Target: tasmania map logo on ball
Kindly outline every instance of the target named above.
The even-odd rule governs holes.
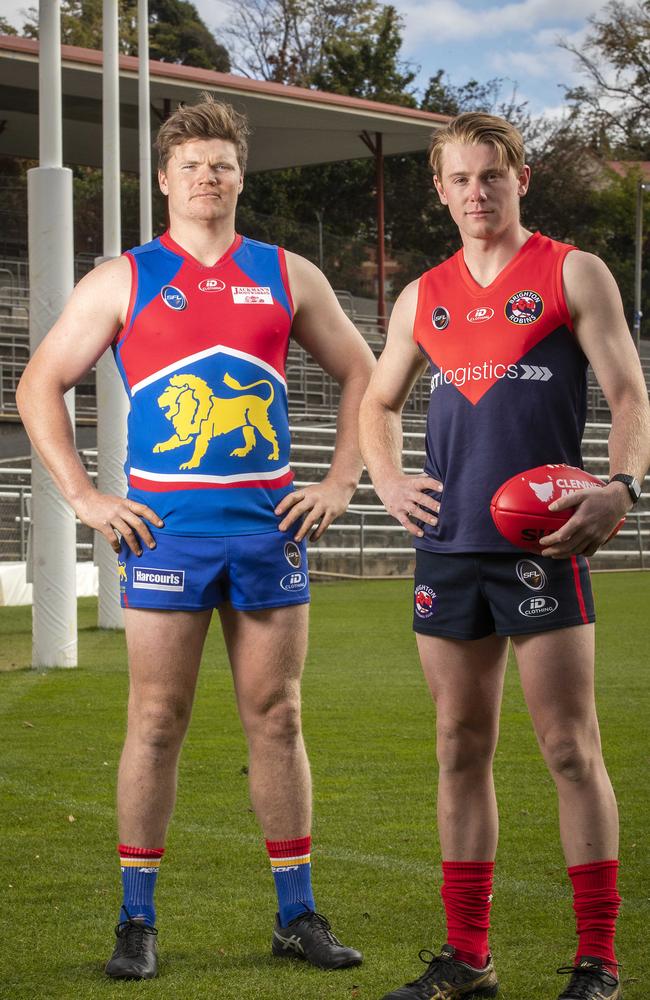
[[[581,469],[563,464],[547,464],[519,473],[506,481],[495,493],[490,503],[491,515],[498,532],[517,548],[540,554],[545,552],[539,540],[556,531],[569,520],[575,511],[575,507],[550,512],[549,505],[560,498],[584,489],[603,488],[605,484],[599,479]],[[624,517],[615,528],[610,538],[619,531],[624,522]]]

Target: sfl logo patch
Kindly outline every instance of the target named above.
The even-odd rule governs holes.
[[[431,588],[425,585],[420,584],[416,586],[414,594],[415,610],[419,618],[426,619],[430,618],[434,614],[437,603],[437,595]]]

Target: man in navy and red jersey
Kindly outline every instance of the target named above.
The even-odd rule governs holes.
[[[574,893],[579,947],[562,1000],[602,1000],[621,997],[613,940],[619,900],[616,888],[618,840],[617,806],[602,756],[594,698],[594,615],[587,557],[595,552],[635,501],[650,460],[648,396],[613,276],[599,259],[522,227],[519,204],[530,183],[521,134],[502,118],[472,112],[460,116],[433,137],[429,156],[437,192],[459,229],[463,248],[404,289],[394,308],[386,346],[361,408],[361,448],[377,492],[388,510],[414,537],[416,560],[413,622],[421,660],[437,712],[438,804],[447,941],[439,954],[427,953],[427,970],[417,979],[388,994],[383,1000],[422,1000],[497,995],[498,985],[487,939],[498,822],[492,770],[509,639],[514,649],[525,695],[542,753],[557,787],[562,845]],[[580,447],[586,412],[586,370],[590,362],[613,412],[609,448],[611,478],[607,487],[570,494],[552,505],[552,509],[577,508],[564,527],[543,540],[543,557],[517,551],[497,533],[488,511],[491,496],[504,481],[521,471],[546,463],[582,464]],[[400,467],[401,411],[414,382],[428,365],[432,377],[423,475],[406,475]],[[526,614],[534,595],[543,596],[543,616]]]
[[[115,950],[105,969],[110,978],[151,979],[157,972],[154,890],[175,798],[177,763],[190,716],[202,650],[213,609],[219,611],[250,756],[249,775],[251,799],[265,836],[279,902],[271,948],[275,956],[301,958],[326,970],[360,964],[361,953],[340,943],[313,902],[310,857],[311,797],[309,766],[301,733],[300,680],[306,652],[309,591],[305,539],[317,540],[348,504],[362,469],[357,438],[358,407],[373,367],[372,353],[343,313],[324,275],[308,261],[282,249],[243,238],[235,232],[235,212],[245,170],[248,128],[242,115],[206,95],[197,106],[179,108],[161,127],[158,138],[160,188],[168,198],[169,232],[98,268],[80,282],[60,318],[28,366],[17,393],[21,414],[34,444],[60,488],[82,521],[101,532],[119,555],[118,566],[130,667],[128,728],[118,776],[118,817],[123,893]],[[83,377],[110,344],[130,400],[127,464],[128,498],[102,495],[93,487],[76,453],[62,394]],[[341,384],[337,440],[330,470],[322,482],[297,491],[292,484],[285,364],[292,336]]]

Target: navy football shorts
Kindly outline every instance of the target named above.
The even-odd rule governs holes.
[[[176,535],[150,528],[157,547],[151,551],[144,545],[142,556],[136,556],[123,541],[118,559],[118,567],[122,607],[130,608],[172,610],[207,610],[229,601],[236,610],[249,611],[310,602],[306,541],[296,542],[291,534],[277,530],[265,533],[221,537]]]
[[[530,554],[446,554],[416,549],[413,627],[416,633],[461,639],[479,639],[494,633],[505,636],[539,632],[594,622],[595,616],[588,561],[583,555],[560,560]]]

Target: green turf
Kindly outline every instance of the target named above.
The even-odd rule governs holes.
[[[268,864],[246,794],[246,755],[218,628],[210,632],[192,725],[183,756],[179,797],[157,893],[162,976],[154,983],[109,983],[102,976],[119,901],[113,806],[115,772],[123,734],[127,682],[123,638],[94,629],[95,601],[80,601],[80,669],[40,673],[25,668],[30,658],[30,608],[0,610],[0,804],[0,996],[1,1000],[146,997],[181,1000],[209,997],[250,1000],[374,1000],[418,971],[417,950],[443,943],[434,816],[434,720],[409,629],[410,584],[397,581],[317,585],[314,592],[310,654],[304,684],[304,721],[315,786],[314,867],[317,901],[343,939],[366,952],[361,969],[325,974],[299,964],[273,961],[268,952],[274,902]],[[538,755],[514,669],[508,672],[496,773],[502,820],[491,934],[504,1000],[554,1000],[563,981],[553,971],[572,957],[573,921],[564,866],[558,843],[554,791]],[[650,574],[597,575],[594,580],[599,615],[598,684],[603,743],[622,812],[622,909],[619,940],[626,1000],[646,997],[650,882],[648,877],[647,722],[650,704],[648,672]]]

